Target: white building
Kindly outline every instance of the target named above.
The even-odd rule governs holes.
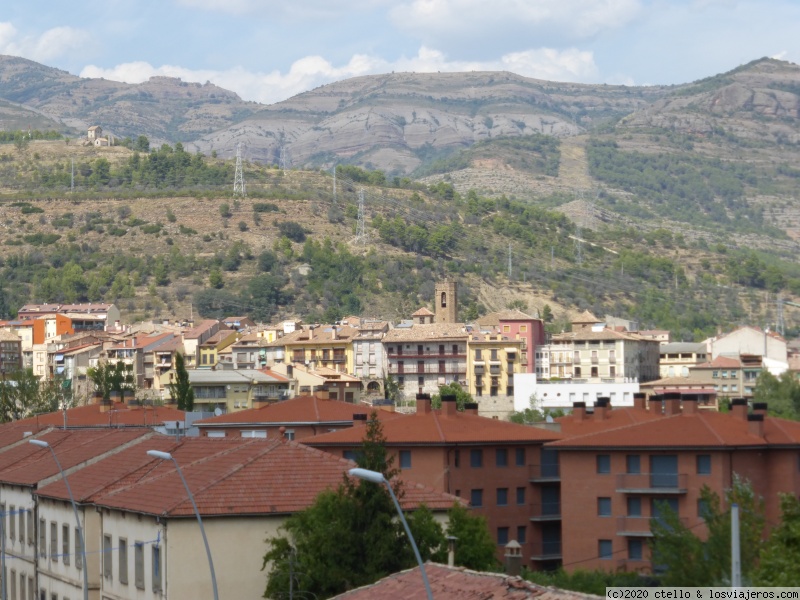
[[[639,383],[635,380],[623,380],[590,382],[570,380],[556,381],[538,380],[535,374],[515,374],[514,401],[514,410],[519,412],[531,407],[531,397],[535,398],[535,407],[540,410],[551,409],[571,410],[574,402],[586,402],[588,407],[600,397],[609,397],[613,407],[628,407],[633,406],[633,394],[639,392]]]

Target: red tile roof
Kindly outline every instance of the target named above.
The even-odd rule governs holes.
[[[171,441],[165,445],[166,438],[155,437],[128,449],[122,453],[91,465],[70,476],[70,485],[79,488],[83,500],[104,507],[148,514],[177,517],[189,517],[195,514],[173,462],[151,458],[145,454],[150,448],[170,452],[179,465],[193,494],[199,510],[204,516],[220,516],[291,513],[307,508],[321,491],[338,487],[343,481],[343,475],[354,463],[293,442],[254,440],[223,440],[204,438],[184,438],[179,442]],[[432,509],[446,509],[459,499],[422,486],[405,483],[403,505],[409,509],[424,503]],[[66,490],[56,482],[41,491],[52,497],[67,498]],[[116,468],[123,468],[122,476],[114,482],[108,474]],[[149,460],[141,463],[139,455],[145,455]]]
[[[542,586],[506,574],[477,572],[458,567],[451,567],[434,563],[426,563],[425,567],[433,597],[439,600],[560,600],[596,599],[600,597],[581,593]],[[405,600],[411,598],[426,598],[426,593],[419,567],[393,574],[372,584],[336,596],[331,600]]]
[[[239,411],[196,421],[194,424],[199,427],[208,426],[242,424],[267,424],[274,425],[308,423],[352,423],[354,414],[368,414],[373,410],[369,406],[334,400],[325,400],[312,396],[300,396],[295,398],[268,405],[264,407]],[[378,411],[380,416],[396,415],[385,411]]]
[[[631,424],[622,424],[617,427],[607,427],[600,431],[596,430],[585,435],[574,436],[551,444],[553,447],[583,449],[602,447],[649,448],[680,448],[715,447],[720,448],[739,447],[800,446],[800,423],[772,417],[764,417],[764,437],[752,434],[746,420],[731,413],[720,413],[713,411],[700,411],[692,414],[683,413],[671,416],[662,416]]]
[[[78,427],[150,427],[161,425],[166,421],[184,421],[185,413],[175,408],[160,406],[154,406],[130,408],[125,403],[115,403],[102,413],[100,404],[93,404],[67,409],[67,428]],[[63,428],[64,424],[64,411],[57,411],[24,419],[16,422],[29,426],[44,427],[49,426]]]
[[[455,443],[465,444],[476,443],[528,443],[543,442],[561,439],[562,435],[552,431],[488,418],[464,412],[460,412],[455,415],[446,415],[440,410],[434,410],[429,413],[420,412],[400,418],[383,421],[383,433],[389,445],[443,445]],[[317,447],[336,446],[350,446],[360,443],[363,437],[363,427],[353,427],[302,439],[302,443]]]
[[[742,363],[739,358],[723,356],[721,355],[709,362],[704,363],[691,367],[693,369],[728,368],[742,368]]]
[[[583,419],[578,419],[574,413],[555,419],[561,426],[561,432],[564,436],[569,438],[607,430],[656,419],[662,419],[662,416],[651,411],[626,407],[624,408],[614,408],[606,412],[606,417],[601,420],[597,414],[591,414],[587,413]]]
[[[73,431],[51,430],[36,436],[51,445],[64,471],[115,450],[142,437],[154,435],[147,430],[83,430]],[[25,486],[35,486],[39,481],[59,474],[59,470],[49,450],[24,442],[10,447],[0,454],[0,482]]]

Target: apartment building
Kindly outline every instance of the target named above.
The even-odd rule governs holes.
[[[214,564],[220,598],[258,598],[263,592],[266,573],[261,570],[265,538],[281,534],[280,527],[288,516],[309,506],[320,492],[338,487],[352,463],[286,440],[216,440],[204,438],[185,438],[178,442],[161,435],[133,441],[68,475],[86,535],[86,562],[75,549],[75,520],[63,480],[54,478],[27,495],[37,522],[45,523],[26,553],[37,557],[38,581],[32,570],[15,576],[34,577],[33,588],[47,597],[80,598],[84,567],[90,580],[90,596],[118,600],[159,600],[209,597],[213,594],[206,552],[192,505],[173,463],[148,456],[148,449],[169,453],[181,467],[202,518]],[[401,502],[410,511],[424,503],[440,519],[457,498],[406,481]],[[37,463],[54,464],[50,456],[44,456]]]
[[[766,405],[756,405],[749,415],[746,399],[734,399],[731,413],[699,410],[695,394],[653,396],[647,409],[641,394],[634,409],[614,409],[605,402],[598,402],[591,417],[586,415],[585,407],[578,405],[571,417],[560,419],[564,439],[547,444],[546,448],[557,452],[561,475],[562,559],[566,569],[580,568],[648,572],[652,569],[647,541],[652,537],[650,524],[665,504],[677,511],[680,519],[687,527],[702,534],[704,508],[700,500],[700,489],[706,485],[722,497],[736,474],[750,481],[757,495],[764,497],[767,521],[773,523],[780,519],[779,493],[800,494],[800,472],[797,465],[800,448],[800,423],[766,416]]]
[[[231,370],[188,369],[189,382],[194,392],[194,401],[195,411],[214,412],[217,408],[227,413],[252,408],[257,404],[289,398],[292,383],[290,379],[268,370],[255,370],[251,369]],[[162,381],[162,386],[166,387],[169,381]],[[169,372],[165,377],[173,374]]]
[[[0,330],[0,373],[5,375],[22,369],[22,340],[15,334],[5,330]]]
[[[74,331],[107,331],[120,327],[120,311],[114,304],[100,303],[87,303],[83,304],[26,304],[18,310],[18,319],[37,319],[45,315],[59,315],[69,318]]]
[[[689,377],[691,368],[708,361],[707,345],[704,343],[696,343],[674,342],[672,343],[662,343],[660,347],[659,366],[659,378]]]
[[[154,351],[162,345],[171,341],[175,336],[172,332],[147,335],[138,335],[116,342],[105,344],[106,361],[111,364],[122,363],[133,375],[136,388],[140,390],[153,390],[158,387],[153,382],[157,374]]]
[[[524,368],[521,362],[523,340],[511,339],[503,334],[482,333],[478,334],[470,334],[468,340],[467,389],[479,405],[479,413],[485,416],[494,416],[505,419],[514,408],[515,377],[521,374]]]
[[[386,375],[386,358],[382,341],[389,329],[389,323],[385,321],[360,319],[355,326],[358,332],[353,338],[352,343],[354,362],[354,369],[353,374],[361,379],[365,394],[374,397],[383,397],[383,381]]]
[[[213,335],[222,329],[227,329],[227,326],[215,320],[205,320],[183,333],[183,339],[185,355],[184,356],[187,370],[195,368],[199,365],[199,358],[198,347]]]
[[[516,340],[521,343],[520,362],[523,373],[536,373],[536,362],[534,358],[537,351],[545,342],[545,332],[543,320],[531,316],[521,311],[515,309],[490,313],[478,319],[475,324],[482,330],[489,328],[499,333],[510,340]]]
[[[543,444],[561,438],[560,433],[479,416],[477,404],[468,405],[465,412],[457,412],[455,398],[445,397],[439,410],[432,410],[429,397],[422,395],[417,400],[417,413],[396,418],[383,418],[382,423],[387,449],[401,471],[401,477],[468,500],[476,513],[486,516],[491,533],[498,545],[498,558],[507,543],[513,539],[520,543],[525,563],[532,568],[547,565],[549,560],[543,540],[554,531],[560,534],[558,467],[554,454],[543,450]],[[354,458],[363,437],[364,425],[356,425],[333,432],[303,439],[302,443],[348,458]]]
[[[331,369],[343,373],[353,373],[352,339],[359,333],[355,328],[348,326],[343,326],[335,325],[310,325],[303,329],[284,335],[279,341],[285,349],[285,361],[311,367],[321,367]]]
[[[196,368],[201,369],[212,369],[217,368],[220,353],[224,351],[237,341],[242,336],[237,331],[230,329],[221,329],[209,337],[204,341],[198,345],[197,350],[198,360]]]
[[[468,385],[467,378],[467,344],[469,335],[464,325],[459,323],[445,323],[421,324],[404,322],[387,332],[383,342],[387,358],[388,373],[396,379],[400,386],[405,400],[410,400],[420,393],[434,394],[438,392],[439,386],[458,381],[465,389]]]

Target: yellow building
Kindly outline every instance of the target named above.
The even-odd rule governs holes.
[[[345,373],[353,373],[353,359],[352,340],[358,334],[358,330],[349,326],[323,325],[312,325],[305,329],[293,332],[284,336],[281,340],[285,349],[285,362],[290,363],[302,364],[312,367],[322,367]]]
[[[511,340],[499,334],[481,332],[475,335],[471,335],[468,341],[468,391],[474,398],[479,399],[484,396],[514,396],[514,374],[523,372],[520,361],[522,341],[518,340]]]
[[[215,367],[219,361],[219,353],[237,341],[242,336],[237,331],[229,330],[220,330],[198,346],[198,368],[202,369]]]

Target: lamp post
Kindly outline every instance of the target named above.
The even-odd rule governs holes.
[[[385,484],[391,496],[410,542],[420,569],[428,600],[434,600],[424,564],[413,536],[396,496],[389,482],[382,473],[361,468],[354,468],[349,470],[349,474],[354,477],[378,484]]]
[[[53,449],[47,441],[36,439],[32,439],[28,442],[39,447],[48,449],[57,465],[68,492],[69,497],[73,510],[76,521],[82,559],[83,591],[83,596],[84,600],[88,600],[88,574],[87,576],[88,565],[86,559],[85,543],[84,534],[77,508],[68,480]]]
[[[193,495],[186,481],[179,465],[173,456],[169,453],[156,450],[148,450],[147,454],[152,457],[164,460],[170,460],[174,464],[184,486],[194,510],[197,519],[204,543],[209,565],[210,572],[213,589],[214,599],[218,600],[218,594],[216,578],[211,552],[201,517]]]

